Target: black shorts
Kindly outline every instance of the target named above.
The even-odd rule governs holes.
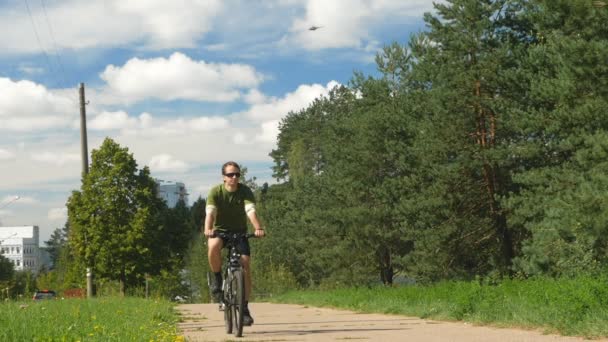
[[[250,256],[251,254],[250,247],[248,239],[244,238],[243,239],[239,239],[239,240],[236,246],[237,250],[241,255]],[[226,240],[222,238],[224,248],[226,245]]]

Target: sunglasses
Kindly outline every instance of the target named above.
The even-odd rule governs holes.
[[[235,178],[240,178],[241,174],[238,172],[234,173],[226,173],[223,175],[229,178],[232,178],[237,177]]]

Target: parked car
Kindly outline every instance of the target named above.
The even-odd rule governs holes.
[[[32,299],[35,300],[55,299],[56,297],[56,295],[55,291],[49,290],[40,290],[35,292]]]

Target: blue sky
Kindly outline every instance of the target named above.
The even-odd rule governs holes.
[[[249,175],[271,183],[271,160],[268,154],[275,146],[278,122],[290,111],[299,111],[338,84],[347,84],[356,70],[372,76],[376,73],[374,56],[382,47],[396,41],[405,45],[411,34],[424,30],[423,13],[433,9],[431,0],[270,0],[266,1],[214,0],[122,0],[88,1],[17,0],[0,2],[0,110],[0,225],[39,225],[42,243],[54,230],[63,226],[67,218],[65,204],[72,190],[79,189],[81,169],[78,94],[78,83],[85,82],[89,153],[98,147],[105,137],[110,137],[134,154],[140,168],[148,164],[154,177],[165,180],[185,182],[191,202],[199,196],[205,197],[209,188],[221,181],[220,167],[226,160],[236,160],[249,168]],[[314,31],[307,29],[314,25],[322,27]]]

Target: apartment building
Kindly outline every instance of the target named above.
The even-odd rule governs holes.
[[[0,253],[12,262],[15,270],[19,271],[24,270],[29,270],[36,273],[40,270],[39,227],[37,226],[17,226],[13,227],[0,227]]]
[[[184,183],[180,182],[175,182],[160,180],[157,179],[156,182],[158,186],[158,196],[162,199],[166,201],[168,207],[173,208],[176,206],[179,200],[183,200],[186,205],[188,205],[188,194],[185,187]]]

